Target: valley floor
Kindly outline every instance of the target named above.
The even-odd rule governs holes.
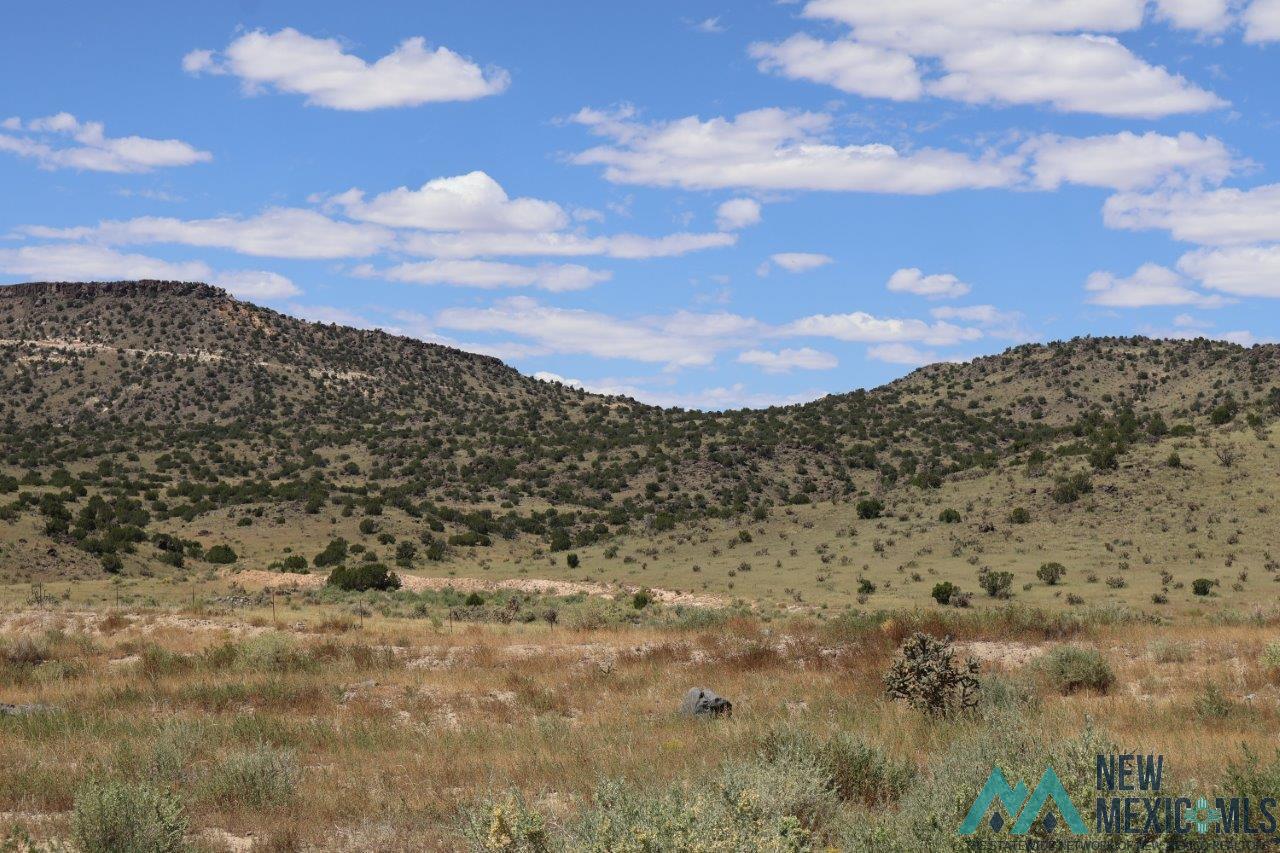
[[[1095,621],[1010,606],[973,613],[939,609],[890,616],[776,620],[725,613],[683,623],[652,614],[639,624],[466,623],[399,615],[369,595],[349,602],[256,601],[85,607],[53,598],[0,612],[0,739],[0,826],[16,849],[74,839],[87,850],[89,841],[143,790],[182,808],[174,844],[204,850],[423,850],[679,849],[678,832],[715,833],[744,849],[828,848],[902,851],[960,847],[954,830],[994,762],[1030,785],[1049,761],[1073,792],[1093,788],[1093,754],[1114,749],[1164,755],[1167,788],[1208,793],[1229,786],[1280,787],[1274,732],[1280,720],[1280,614],[1188,619],[1159,624],[1136,618]],[[977,709],[951,718],[935,719],[885,697],[882,679],[901,640],[916,630],[955,637],[956,655],[979,661],[983,685]],[[1113,679],[1070,684],[1047,662],[1063,644],[1097,652]],[[695,720],[675,713],[689,687],[708,687],[735,703],[731,719]]]

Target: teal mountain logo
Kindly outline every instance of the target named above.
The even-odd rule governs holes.
[[[999,767],[994,767],[958,831],[959,835],[971,835],[977,832],[988,812],[997,801],[1013,822],[1009,832],[1013,835],[1026,835],[1047,804],[1051,800],[1072,834],[1082,835],[1090,832],[1052,767],[1045,770],[1034,790],[1029,792],[1025,783],[1021,781],[1011,787]],[[1006,824],[1006,818],[997,809],[992,811],[988,822],[993,831],[1000,832]],[[1051,832],[1058,824],[1051,809],[1043,818],[1042,827]]]

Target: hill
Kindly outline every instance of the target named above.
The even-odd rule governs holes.
[[[1040,557],[1119,579],[1100,596],[1135,600],[1190,582],[1196,553],[1238,576],[1241,559],[1261,571],[1273,564],[1267,514],[1277,478],[1270,435],[1280,408],[1280,346],[1243,347],[1201,339],[1090,338],[1017,348],[964,364],[931,365],[882,388],[836,395],[805,405],[725,413],[665,409],[531,379],[491,358],[379,332],[310,323],[240,301],[200,283],[34,283],[0,288],[0,374],[9,393],[0,398],[0,577],[22,581],[183,572],[222,559],[240,568],[311,569],[326,543],[341,539],[360,559],[439,574],[614,580],[788,603],[927,603],[933,574],[977,592],[980,572],[1014,574],[1011,592],[1034,580]],[[1157,566],[1175,576],[1130,583],[1118,564]],[[1249,586],[1225,576],[1219,588],[1247,599]]]

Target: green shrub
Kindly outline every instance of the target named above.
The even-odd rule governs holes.
[[[939,521],[943,523],[952,524],[961,522],[961,514],[953,508],[943,509],[939,516]]]
[[[399,589],[401,585],[400,577],[380,563],[360,563],[354,566],[339,565],[332,570],[326,584],[348,591],[387,590]]]
[[[347,541],[340,537],[330,541],[323,551],[316,555],[312,561],[315,567],[322,568],[339,564],[347,558],[349,550]]]
[[[979,572],[978,580],[981,587],[990,597],[1005,599],[1011,597],[1013,577],[1012,573],[1007,571],[992,571],[987,568]]]
[[[1101,653],[1096,650],[1072,645],[1059,645],[1038,660],[1037,668],[1054,690],[1064,695],[1084,690],[1092,690],[1101,693],[1107,693],[1116,681],[1115,674]]]
[[[224,544],[220,544],[214,546],[207,551],[204,558],[206,562],[217,564],[230,564],[236,562],[237,556],[235,552],[228,546]]]
[[[916,773],[913,763],[892,760],[878,747],[867,743],[857,736],[844,732],[837,732],[826,742],[807,732],[781,727],[766,734],[761,743],[761,756],[768,762],[808,761],[816,764],[828,780],[827,785],[842,802],[859,802],[870,807],[893,803],[909,786]]]
[[[978,679],[978,665],[972,658],[957,666],[950,642],[917,632],[904,642],[895,661],[884,677],[886,692],[890,699],[904,701],[916,709],[934,716],[945,716],[975,705],[980,687]]]
[[[1280,670],[1280,642],[1273,642],[1266,646],[1261,656],[1260,661],[1264,668],[1273,671]]]
[[[466,598],[464,602],[465,606],[472,607],[484,606],[485,601],[484,597],[478,592],[472,591]]]
[[[1056,503],[1063,504],[1073,503],[1083,495],[1093,492],[1092,480],[1087,472],[1078,472],[1072,475],[1058,478],[1051,492],[1051,496]]]
[[[79,789],[74,800],[71,835],[80,853],[176,853],[189,849],[184,838],[187,829],[187,822],[180,803],[173,794],[142,784],[133,784],[118,780],[90,780]]]
[[[1028,524],[1031,520],[1031,516],[1029,511],[1023,507],[1016,507],[1011,512],[1009,516],[1010,523],[1017,524]]]
[[[931,595],[938,604],[945,606],[949,604],[953,595],[958,591],[958,587],[954,584],[948,581],[938,582],[933,588]]]
[[[577,553],[570,552],[566,556],[566,564],[570,569],[574,569],[578,568],[580,561],[579,557]]]
[[[1211,594],[1213,588],[1218,582],[1207,578],[1198,578],[1192,581],[1192,589],[1194,594],[1198,596],[1207,596]]]
[[[1168,467],[1177,469],[1182,467],[1182,462],[1180,456],[1177,452],[1171,452],[1167,459],[1166,464]]]
[[[859,501],[856,506],[856,511],[858,518],[868,520],[878,518],[884,510],[884,505],[880,500],[873,498],[868,498]]]
[[[632,597],[632,605],[635,610],[644,610],[652,601],[652,595],[647,589],[642,589],[635,592]]]
[[[1041,565],[1037,572],[1037,577],[1047,585],[1056,585],[1066,573],[1065,567],[1061,563],[1055,562],[1048,562]]]

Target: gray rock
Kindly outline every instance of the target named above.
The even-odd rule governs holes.
[[[686,694],[680,706],[679,712],[683,715],[713,717],[731,717],[733,707],[731,702],[704,688],[691,688]]]
[[[55,706],[40,704],[14,704],[0,703],[0,716],[27,716],[31,715],[53,713],[58,710]]]

